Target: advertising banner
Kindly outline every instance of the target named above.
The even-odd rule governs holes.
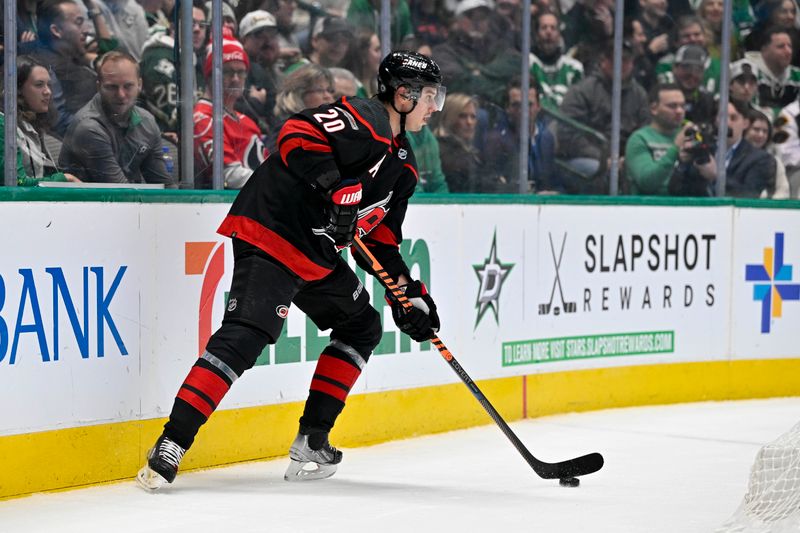
[[[747,359],[771,357],[798,357],[798,328],[800,324],[800,229],[800,213],[795,210],[779,210],[737,209],[734,221],[734,231],[737,237],[734,249],[731,295],[733,300],[731,322],[737,326],[731,328],[731,357],[739,359]]]
[[[17,229],[1,233],[0,246],[4,252],[0,261],[0,401],[4,407],[0,416],[0,435],[139,417],[142,377],[140,370],[142,347],[153,321],[143,310],[142,302],[157,298],[152,268],[159,263],[152,243],[140,229],[140,206],[136,204],[37,204],[9,203],[3,205],[0,221],[3,227]]]
[[[797,356],[788,335],[800,316],[797,275],[791,267],[800,260],[800,222],[790,210],[737,210],[733,206],[690,207],[559,205],[411,204],[400,248],[414,276],[425,280],[442,316],[441,337],[474,380],[585,368],[743,358]],[[0,212],[0,224],[21,231],[2,233],[0,265],[0,401],[9,407],[0,418],[0,435],[167,416],[182,380],[221,321],[228,302],[233,263],[230,241],[215,232],[229,205],[184,203],[10,203]],[[251,371],[232,388],[219,407],[226,409],[304,400],[317,359],[329,336],[291,305],[279,343],[266,348]],[[374,392],[451,383],[459,380],[429,343],[416,344],[396,329],[378,281],[356,268],[383,320],[384,336],[352,393]]]

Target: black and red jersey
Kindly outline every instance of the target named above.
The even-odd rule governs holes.
[[[328,201],[315,187],[316,183],[358,178],[362,185],[363,193],[359,208],[358,234],[391,276],[409,272],[400,255],[401,229],[408,203],[417,183],[416,163],[412,150],[405,139],[399,140],[392,137],[388,112],[379,101],[344,97],[337,102],[302,111],[288,119],[279,133],[276,151],[254,173],[240,192],[217,232],[223,235],[238,238],[258,247],[303,279],[310,281],[321,279],[333,270],[339,251],[323,231],[327,221],[325,212]]]

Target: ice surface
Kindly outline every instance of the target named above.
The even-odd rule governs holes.
[[[800,418],[800,398],[715,402],[611,410],[522,421],[510,425],[535,456],[552,462],[599,450],[607,463],[600,472],[584,477],[579,488],[560,487],[557,480],[540,480],[495,425],[356,449],[348,449],[336,475],[329,480],[292,484],[282,481],[288,458],[179,474],[175,483],[154,494],[144,493],[133,480],[70,491],[37,495],[0,502],[0,532],[55,532],[293,532],[505,532],[676,533],[711,532],[734,512],[745,492],[750,467],[759,448],[793,426]]]

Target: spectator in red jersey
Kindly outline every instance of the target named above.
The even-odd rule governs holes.
[[[225,32],[223,39],[222,61],[223,65],[223,104],[224,108],[223,129],[224,162],[223,179],[224,188],[239,189],[247,182],[255,169],[266,159],[268,153],[264,146],[259,128],[252,119],[234,110],[234,105],[243,94],[245,83],[250,66],[250,61],[240,42],[234,39],[230,33]],[[199,100],[194,109],[195,183],[196,188],[210,188],[212,184],[213,138],[213,125],[212,90],[211,83],[207,83],[204,97]],[[211,46],[203,68],[207,81],[210,82],[212,63]]]

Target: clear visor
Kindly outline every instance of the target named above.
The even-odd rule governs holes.
[[[433,87],[427,86],[422,89],[418,102],[425,106],[433,106],[436,111],[442,111],[446,96],[446,87],[444,86]]]

